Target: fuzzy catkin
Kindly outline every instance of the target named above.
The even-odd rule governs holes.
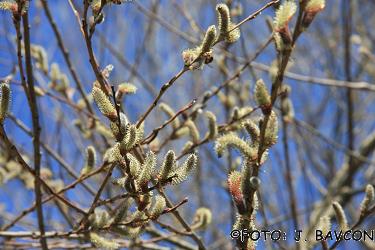
[[[281,4],[279,8],[277,9],[276,14],[274,21],[274,26],[276,31],[277,31],[283,28],[288,25],[288,23],[297,10],[297,6],[294,0],[288,0]]]
[[[212,221],[212,215],[211,210],[207,209],[209,208],[202,207],[198,209],[197,210],[195,214],[194,219],[194,220],[192,224],[194,224],[190,227],[195,230],[199,229],[203,229],[207,227]]]
[[[194,143],[198,143],[200,139],[200,134],[198,129],[193,121],[189,119],[185,122],[185,126],[189,129],[190,135],[192,139],[192,140]]]
[[[170,176],[171,172],[175,166],[176,161],[176,157],[174,152],[173,150],[169,150],[165,156],[160,172],[160,176],[161,180],[165,180]]]
[[[161,103],[160,105],[159,103],[159,108],[170,118],[171,118],[175,115],[175,111],[167,104],[165,103]],[[171,124],[174,129],[176,129],[180,127],[180,121],[178,117],[176,117],[172,122]]]
[[[209,129],[205,137],[209,139],[214,139],[218,133],[218,128],[215,114],[209,111],[207,111],[206,114],[206,116],[208,120],[208,127]]]
[[[348,228],[348,224],[346,216],[344,211],[341,205],[337,202],[333,202],[332,206],[333,206],[336,218],[341,230],[346,231]]]
[[[96,152],[94,147],[92,146],[88,146],[86,149],[86,163],[84,168],[82,169],[81,174],[86,174],[90,172],[95,166],[96,160]]]
[[[186,160],[180,168],[177,168],[175,172],[174,173],[175,176],[174,177],[172,180],[172,184],[176,185],[179,184],[187,179],[189,175],[196,167],[198,162],[198,158],[196,154],[190,154]]]
[[[374,187],[370,184],[366,186],[365,192],[365,196],[360,205],[360,207],[361,215],[367,212],[368,209],[371,204],[374,200]]]
[[[259,79],[256,83],[255,87],[254,96],[256,101],[259,106],[267,106],[271,105],[271,98],[267,88],[263,80],[261,79]]]
[[[216,140],[215,147],[216,152],[220,158],[227,147],[234,147],[240,151],[243,156],[244,157],[250,160],[253,160],[257,158],[257,153],[255,149],[251,147],[243,140],[233,133],[229,133],[220,137]]]
[[[150,211],[150,217],[152,218],[156,218],[160,216],[164,210],[166,206],[166,202],[164,198],[160,195],[157,195],[155,198],[155,202],[153,206]]]
[[[92,93],[93,98],[102,114],[108,118],[112,121],[116,121],[117,117],[116,109],[115,108],[103,91],[100,88],[94,87],[93,86]]]
[[[11,92],[10,88],[8,84],[4,82],[0,86],[0,91],[1,96],[0,103],[0,123],[1,125],[4,121],[8,113],[11,100]]]
[[[91,232],[90,235],[90,239],[93,244],[97,247],[106,249],[107,250],[114,250],[119,248],[120,247],[118,243],[114,241],[110,240],[107,239],[98,235],[97,233]]]
[[[200,51],[202,54],[210,51],[210,50],[214,43],[216,36],[216,28],[214,25],[210,25],[207,30],[201,45],[201,51]]]

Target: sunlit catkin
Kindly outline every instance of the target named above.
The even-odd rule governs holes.
[[[4,121],[8,113],[10,105],[11,99],[11,91],[8,83],[3,82],[0,86],[0,96],[1,94],[0,101],[0,123],[1,125]]]
[[[198,162],[198,156],[195,154],[190,154],[181,167],[176,169],[173,174],[172,184],[176,185],[186,180],[188,177],[193,171],[197,166]]]
[[[97,87],[93,87],[92,91],[92,95],[94,100],[102,114],[111,120],[115,122],[117,118],[117,115],[115,107],[113,105],[105,94],[101,89]]]
[[[210,51],[215,41],[216,35],[216,28],[214,25],[210,25],[207,30],[201,45],[201,54],[205,53]]]
[[[205,113],[208,120],[208,131],[205,137],[206,138],[210,139],[214,139],[218,133],[218,128],[215,114],[209,111],[208,111]]]
[[[220,137],[216,140],[215,147],[216,153],[217,153],[219,157],[221,157],[225,149],[229,147],[233,147],[239,150],[243,156],[244,157],[250,160],[253,160],[257,158],[257,153],[255,149],[251,147],[250,146],[249,144],[235,134],[233,133],[229,133]]]
[[[151,219],[155,219],[159,217],[162,213],[164,210],[166,206],[166,202],[164,198],[160,195],[158,195],[155,197],[155,201],[151,209],[150,210],[150,215]]]
[[[167,180],[171,173],[171,172],[175,167],[176,162],[176,158],[175,154],[173,150],[169,150],[165,156],[160,172],[160,179],[163,180]]]
[[[230,14],[230,10],[226,4],[221,3],[216,6],[217,17],[218,21],[218,27],[219,33],[216,41],[220,41],[224,40],[229,43],[232,43],[236,41],[240,38],[240,30],[241,29],[237,28],[234,29],[235,25],[231,22]]]

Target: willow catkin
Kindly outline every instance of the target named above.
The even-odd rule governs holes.
[[[212,213],[210,209],[203,207],[202,207],[198,209],[197,208],[191,228],[195,230],[199,229],[203,229],[207,227],[212,221]]]
[[[213,139],[217,136],[218,132],[218,129],[217,122],[215,114],[209,111],[208,111],[205,113],[208,120],[208,131],[205,137],[209,139]]]
[[[215,41],[216,35],[216,29],[215,25],[210,25],[207,30],[201,45],[201,52],[202,54],[210,51]]]
[[[1,93],[0,101],[0,123],[1,125],[4,121],[9,111],[10,104],[11,100],[11,91],[8,83],[3,82],[0,86],[0,95]]]
[[[169,150],[165,156],[160,172],[160,179],[162,180],[166,180],[170,176],[171,172],[175,166],[176,162],[176,158],[175,153],[173,150]]]
[[[97,87],[93,87],[92,91],[92,95],[94,100],[102,114],[108,118],[112,121],[116,121],[117,117],[117,113],[115,108],[103,91],[99,88]]]
[[[365,192],[365,196],[360,205],[360,207],[361,215],[362,215],[367,212],[368,209],[371,204],[374,200],[374,187],[370,184],[366,186]]]
[[[166,203],[165,198],[160,195],[158,195],[155,197],[155,201],[151,209],[150,210],[150,216],[153,220],[154,219],[160,216],[164,210],[166,206]]]
[[[241,153],[246,159],[253,160],[257,158],[257,151],[253,148],[246,142],[242,139],[238,137],[235,133],[228,133],[218,138],[215,143],[215,150],[219,157],[221,157],[225,149],[229,147],[233,147],[239,150]]]
[[[344,211],[341,205],[337,202],[333,202],[332,206],[333,206],[336,218],[339,226],[341,230],[346,231],[348,228],[348,224],[346,216]]]

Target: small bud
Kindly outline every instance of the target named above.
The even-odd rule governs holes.
[[[210,209],[204,207],[200,207],[196,212],[194,216],[194,219],[191,228],[194,230],[203,229],[207,227],[212,221],[212,214]]]
[[[318,13],[324,9],[325,7],[325,0],[309,0],[305,8],[305,12],[302,20],[302,24],[304,28],[307,28],[311,23],[315,17],[317,13]]]
[[[4,121],[9,111],[9,108],[11,100],[11,91],[8,83],[5,82],[0,84],[0,123],[1,125]]]
[[[250,185],[253,187],[251,188],[258,189],[261,183],[260,179],[258,177],[254,177],[254,176],[250,178]]]
[[[137,90],[137,87],[134,85],[130,83],[122,83],[118,85],[118,88],[116,94],[116,98],[117,100],[121,100],[123,96],[124,95],[131,94],[135,94]]]

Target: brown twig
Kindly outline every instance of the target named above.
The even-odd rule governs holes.
[[[43,236],[45,232],[42,203],[41,202],[42,198],[42,194],[40,180],[40,167],[41,163],[40,142],[40,138],[41,128],[39,122],[39,114],[35,91],[34,86],[34,79],[32,66],[31,59],[30,39],[28,15],[28,10],[22,17],[23,24],[24,30],[24,40],[25,54],[26,70],[29,93],[29,103],[32,115],[33,133],[34,159],[34,169],[36,178],[35,179],[34,185],[36,200],[37,210],[39,229],[42,236],[40,240],[41,245],[44,250],[48,249],[47,241]],[[22,5],[20,1],[19,3],[20,7]]]

